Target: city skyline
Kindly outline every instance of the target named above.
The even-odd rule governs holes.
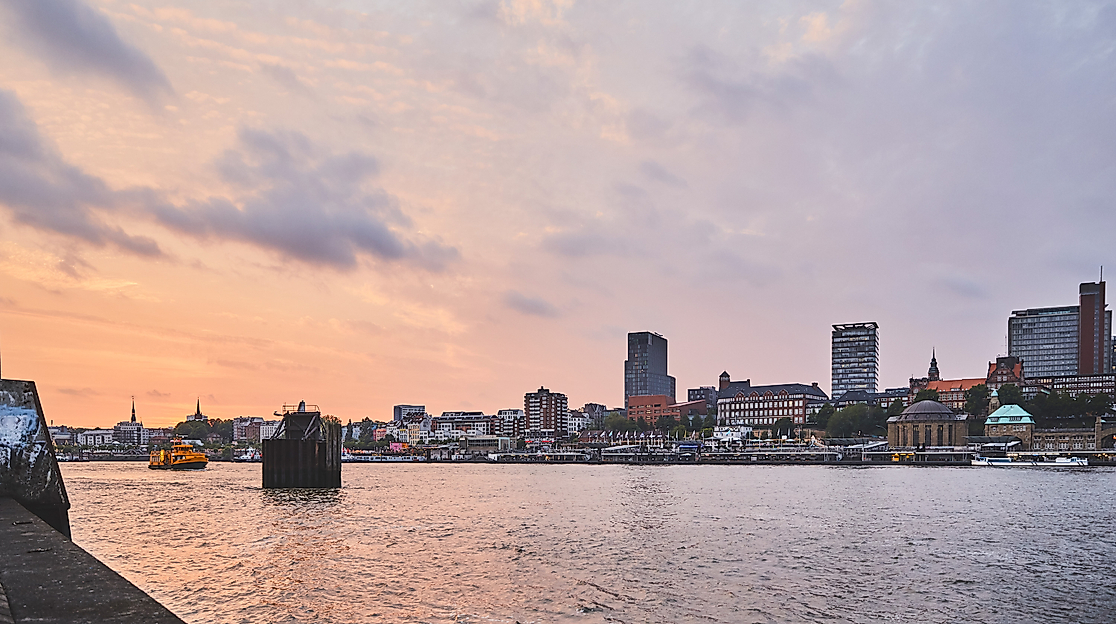
[[[43,0],[0,4],[0,149],[0,344],[5,378],[35,379],[50,419],[80,427],[123,421],[131,395],[148,426],[173,425],[200,399],[216,418],[265,414],[302,398],[343,417],[384,419],[393,405],[412,402],[461,410],[515,408],[528,390],[545,386],[582,402],[621,403],[625,334],[646,329],[670,338],[670,372],[681,389],[713,385],[722,369],[758,384],[830,382],[830,326],[869,319],[880,325],[879,389],[922,375],[933,348],[946,378],[973,378],[1007,349],[1005,320],[1013,310],[1077,304],[1075,284],[1095,280],[1116,221],[1112,175],[1116,91],[1109,15],[1100,4],[888,5],[865,2],[709,3],[700,11],[670,3],[603,6],[569,0],[380,6],[339,1],[262,7],[200,1]]]

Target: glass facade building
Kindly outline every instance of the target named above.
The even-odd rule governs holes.
[[[1101,374],[1112,371],[1112,312],[1106,309],[1104,282],[1081,284],[1079,289],[1080,305],[1031,309],[1014,311],[1008,320],[1008,354],[1023,360],[1028,378],[1041,378]]]
[[[849,390],[863,390],[876,394],[878,385],[879,347],[878,323],[861,323],[833,325],[831,361],[831,397],[836,400]]]
[[[632,396],[664,395],[670,397],[671,401],[676,401],[675,378],[667,375],[667,341],[663,336],[650,332],[630,332],[628,336],[628,356],[625,362],[625,407],[627,407],[628,398]]]
[[[1028,377],[1048,377],[1077,375],[1079,353],[1078,324],[1079,311],[1077,306],[1064,306],[1013,311],[1008,323],[1008,354],[1023,360]]]

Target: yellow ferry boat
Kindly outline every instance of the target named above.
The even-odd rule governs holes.
[[[162,449],[150,451],[149,469],[167,469],[176,470],[199,469],[205,468],[208,462],[205,454],[194,450],[192,445],[184,443],[179,439],[174,439],[171,450]]]

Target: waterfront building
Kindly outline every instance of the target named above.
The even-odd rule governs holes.
[[[159,446],[170,443],[174,437],[174,432],[173,428],[155,428],[149,429],[145,428],[145,432],[147,435],[147,444]]]
[[[114,430],[110,429],[94,429],[77,434],[78,444],[84,446],[100,446],[114,444]]]
[[[706,401],[702,399],[680,403],[676,403],[667,395],[649,395],[647,396],[635,396],[629,397],[629,406],[627,410],[627,417],[631,420],[642,418],[650,425],[654,426],[661,418],[671,417],[680,422],[682,417],[691,418],[695,415],[705,416],[708,412]]]
[[[559,428],[567,423],[568,400],[565,394],[550,391],[542,386],[537,391],[524,394],[524,411],[526,419],[526,428],[530,435],[542,438],[565,435],[567,432]]]
[[[48,427],[52,443],[56,446],[64,446],[76,441],[72,432],[68,427],[64,425],[52,426]]]
[[[432,418],[431,423],[431,431],[441,438],[455,438],[465,436],[487,436],[498,435],[501,429],[498,416],[492,415],[486,415],[480,411],[455,411],[451,412],[443,412],[441,416]]]
[[[282,422],[280,419],[275,421],[265,421],[260,424],[259,433],[259,441],[267,440],[272,438],[281,426]]]
[[[409,417],[417,415],[424,415],[426,412],[424,405],[395,405],[393,408],[393,421],[397,423],[402,422]]]
[[[796,425],[806,424],[807,403],[828,400],[828,396],[818,387],[817,381],[810,385],[793,383],[770,385],[752,386],[750,379],[734,383],[726,371],[720,376],[718,393],[717,410],[718,424],[722,426],[736,426],[743,425],[760,428],[772,425],[782,418],[789,418]]]
[[[1054,429],[1035,429],[1033,435],[1032,451],[1086,451],[1097,450],[1096,430],[1092,428],[1056,428]]]
[[[676,382],[675,378],[667,374],[667,340],[661,335],[651,332],[630,332],[628,336],[628,356],[625,362],[625,407],[630,396],[667,395],[674,401],[676,395],[675,388]]]
[[[516,438],[521,438],[526,429],[526,418],[524,410],[520,409],[502,409],[497,412],[499,431],[498,435],[503,437]]]
[[[706,413],[714,412],[716,408],[717,398],[717,387],[713,386],[700,386],[702,387],[687,389],[687,402],[702,400],[706,401],[707,405],[707,409]]]
[[[955,412],[946,405],[936,401],[924,400],[913,404],[905,409],[900,415],[890,417],[887,422],[888,430],[888,443],[891,448],[947,447],[958,447],[967,445],[967,415]]]
[[[264,417],[252,416],[239,416],[233,419],[233,425],[232,429],[233,437],[233,442],[260,441],[260,426],[264,421]]]
[[[1018,405],[1005,405],[998,408],[987,417],[983,434],[990,437],[1005,436],[1013,436],[1020,439],[1020,450],[1032,450],[1033,436],[1035,428],[1035,422],[1031,414]]]
[[[1021,358],[1013,356],[997,357],[996,362],[989,362],[989,368],[986,383],[990,390],[994,391],[1005,385],[1011,384],[1022,389],[1025,384],[1024,362]]]
[[[572,409],[567,411],[567,419],[565,429],[569,435],[589,429],[591,421],[590,417],[581,410]]]
[[[148,439],[141,421],[137,423],[134,398],[132,399],[131,420],[118,423],[113,430],[113,441],[126,445],[133,446],[147,445]]]
[[[607,407],[603,404],[591,403],[585,403],[581,410],[589,420],[589,426],[592,428],[602,428],[604,420],[608,411]]]
[[[1116,398],[1116,374],[1109,374],[1064,376],[1060,377],[1036,377],[1027,379],[1027,386],[1023,388],[1025,396],[1029,399],[1034,397],[1037,393],[1044,390],[1056,392],[1075,397],[1079,394],[1105,394]]]
[[[1028,374],[1034,377],[1051,377],[1106,373],[1112,371],[1112,316],[1105,303],[1105,281],[1095,283],[1082,283],[1079,287],[1079,305],[1030,309],[1014,311],[1008,320],[1008,355],[1017,357],[1026,362]]]
[[[521,437],[526,429],[526,418],[524,410],[520,409],[502,409],[497,411],[497,435],[504,437],[517,438]]]
[[[831,348],[831,396],[838,397],[851,390],[864,390],[872,393],[877,392],[879,356],[878,324],[874,322],[833,325]]]

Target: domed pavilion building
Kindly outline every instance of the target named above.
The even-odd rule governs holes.
[[[967,414],[955,413],[952,409],[937,401],[925,400],[913,404],[905,409],[901,414],[888,419],[888,442],[891,449],[907,448],[944,447],[951,448],[967,445]]]

